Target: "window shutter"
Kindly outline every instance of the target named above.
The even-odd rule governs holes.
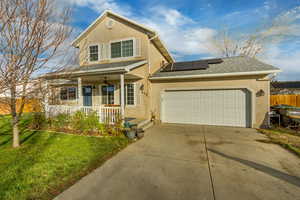
[[[100,60],[108,60],[109,59],[108,52],[109,54],[108,49],[108,44],[104,43],[99,45],[101,46],[100,50]]]
[[[140,38],[136,38],[135,41],[135,55],[136,57],[140,57],[141,55],[141,39]]]
[[[135,83],[135,89],[134,87],[135,93],[135,104],[138,105],[139,105],[141,100],[140,97],[141,99],[140,90],[140,83]]]
[[[111,50],[110,43],[107,43],[106,46],[106,57],[107,59],[111,59]]]
[[[88,46],[85,54],[85,61],[88,62],[89,62],[90,58],[89,59],[90,55],[90,50]]]
[[[99,47],[99,60],[105,60],[105,44],[100,44]]]

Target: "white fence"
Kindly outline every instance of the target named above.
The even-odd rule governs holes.
[[[55,116],[55,115],[63,113],[66,114],[70,114],[70,115],[76,112],[77,111],[81,111],[85,113],[86,115],[92,112],[96,112],[97,116],[99,117],[99,121],[103,123],[115,123],[121,116],[121,112],[120,107],[116,107],[98,106],[77,106],[59,105],[48,105],[47,108],[47,112],[51,115]]]

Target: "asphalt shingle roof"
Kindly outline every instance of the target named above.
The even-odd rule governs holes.
[[[263,62],[257,60],[257,59],[244,56],[235,56],[237,57],[222,58],[223,62],[213,64],[209,64],[209,67],[206,69],[192,70],[184,71],[180,71],[164,72],[161,69],[153,74],[152,77],[167,77],[178,76],[195,75],[216,74],[230,73],[239,72],[249,72],[260,71],[279,70],[279,68],[277,68],[271,65],[263,63]]]
[[[132,61],[115,62],[113,63],[97,64],[86,66],[77,66],[69,68],[69,71],[75,72],[78,71],[85,71],[87,72],[91,70],[102,69],[115,68],[124,67],[140,62],[144,60],[134,60]]]
[[[135,64],[145,60],[134,60],[130,61],[126,61],[110,63],[101,64],[97,64],[85,66],[74,65],[72,66],[66,67],[63,69],[58,71],[45,74],[45,77],[52,78],[50,77],[55,77],[57,78],[65,73],[71,73],[68,75],[71,75],[73,73],[89,73],[89,72],[93,73],[94,70],[104,70],[108,69],[110,70],[106,72],[108,73],[112,71],[118,70],[124,68],[124,69],[129,66]]]

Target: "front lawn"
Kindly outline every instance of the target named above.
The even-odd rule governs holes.
[[[110,137],[92,137],[66,134],[43,131],[32,131],[26,130],[26,121],[23,120],[21,140],[21,147],[17,149],[11,148],[12,133],[8,125],[8,117],[0,117],[0,199],[6,200],[39,199],[51,199],[89,172],[102,164],[106,160],[127,145],[129,141],[124,137],[120,136]]]
[[[269,137],[269,142],[271,142],[277,144],[278,144],[283,147],[294,153],[300,157],[300,133],[298,133],[293,130],[285,128],[282,128],[278,127],[280,128],[268,129],[260,129],[259,131]]]

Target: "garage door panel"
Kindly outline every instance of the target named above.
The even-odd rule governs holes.
[[[182,91],[169,91],[165,92],[163,96],[162,107],[162,122],[177,123],[202,124],[212,125],[235,126],[246,127],[249,123],[250,117],[246,115],[248,115],[250,111],[249,105],[249,95],[246,91],[239,89],[233,89],[229,90],[204,90]]]

